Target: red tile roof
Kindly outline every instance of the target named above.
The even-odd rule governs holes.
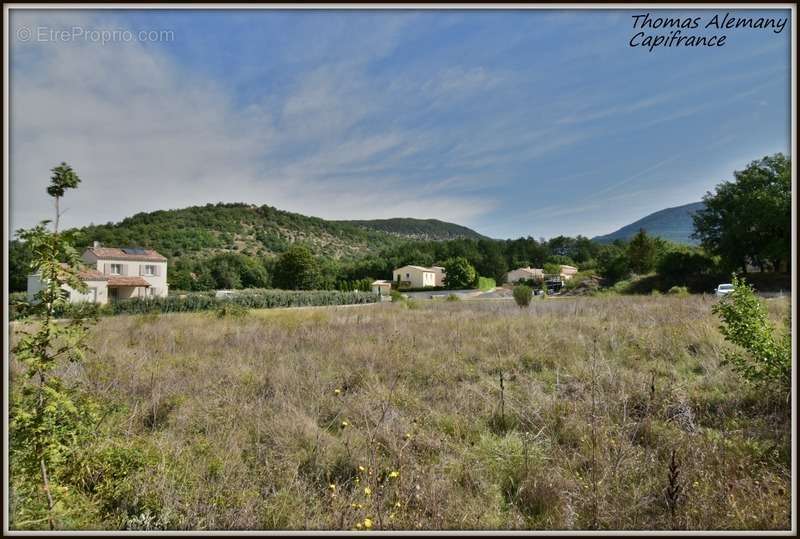
[[[148,249],[142,249],[142,253],[135,254],[127,253],[122,249],[106,247],[91,247],[86,250],[92,252],[98,259],[113,259],[137,261],[150,261],[165,262],[168,260],[156,251]]]
[[[84,267],[79,267],[77,273],[80,280],[87,281],[108,280],[108,276],[92,268]],[[61,263],[61,266],[68,269],[68,265],[65,263]]]
[[[79,278],[84,281],[108,280],[108,276],[107,276],[96,270],[92,269],[81,269],[78,273]]]
[[[120,287],[124,286],[126,287],[130,286],[137,287],[147,287],[151,286],[146,280],[141,277],[135,276],[131,277],[115,276],[108,276],[108,287]]]

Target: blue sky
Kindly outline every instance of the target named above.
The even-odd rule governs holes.
[[[115,221],[136,212],[221,201],[244,201],[332,219],[404,217],[436,218],[462,223],[494,238],[606,233],[661,208],[692,202],[756,158],[790,148],[790,23],[781,33],[747,28],[704,32],[728,35],[725,47],[632,49],[633,18],[643,10],[383,11],[134,10],[30,11],[12,11],[12,37],[21,27],[96,30],[169,30],[174,36],[166,42],[11,41],[11,227],[27,226],[50,214],[44,190],[52,165],[66,159],[85,181],[67,202],[66,225]],[[650,11],[652,16],[722,17],[726,10],[665,12]],[[789,11],[738,11],[733,16],[789,17]]]

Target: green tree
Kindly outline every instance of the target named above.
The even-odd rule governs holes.
[[[693,216],[695,230],[694,235],[708,252],[721,256],[729,269],[739,268],[746,270],[748,262],[760,267],[763,271],[769,265],[776,269],[789,263],[791,254],[791,162],[789,158],[779,153],[750,163],[744,171],[734,171],[734,181],[728,181],[718,184],[714,193],[708,192],[703,199],[705,207]]]
[[[644,229],[640,229],[634,237],[629,242],[627,249],[628,260],[632,271],[637,274],[645,274],[651,272],[655,267],[661,247],[658,238],[649,236]]]
[[[449,259],[444,263],[445,271],[444,284],[447,288],[456,289],[468,288],[474,285],[477,278],[477,274],[474,268],[465,257],[454,257]]]
[[[207,261],[208,270],[214,281],[214,287],[220,289],[238,289],[242,288],[242,283],[240,275],[239,266],[230,255],[226,253],[212,258]]]
[[[65,163],[55,168],[47,193],[55,199],[56,217],[52,231],[47,229],[48,220],[33,228],[16,232],[32,253],[31,271],[41,276],[42,288],[35,296],[31,312],[40,318],[31,331],[24,331],[13,349],[14,356],[24,368],[25,376],[12,379],[13,394],[11,401],[10,420],[11,460],[14,471],[14,491],[25,507],[19,510],[29,516],[44,516],[51,530],[58,527],[58,518],[69,511],[69,498],[64,489],[56,488],[64,465],[79,450],[82,439],[96,420],[91,404],[82,402],[76,392],[64,384],[57,374],[66,362],[81,361],[86,350],[87,319],[74,317],[67,323],[56,321],[56,313],[67,305],[68,297],[63,287],[67,286],[83,293],[88,287],[78,278],[79,256],[74,247],[75,234],[58,232],[59,203],[66,191],[77,186],[79,179]],[[44,504],[36,499],[43,496]]]
[[[616,244],[609,244],[602,247],[597,256],[597,264],[600,272],[609,282],[613,283],[625,278],[630,274],[630,265],[627,254],[627,250]]]
[[[294,244],[286,252],[280,255],[276,263],[273,281],[275,286],[279,288],[293,290],[307,290],[316,289],[320,280],[319,266],[317,261],[308,248],[302,245]]]
[[[693,278],[713,272],[716,268],[715,260],[698,249],[680,248],[665,252],[659,259],[656,269],[659,275],[663,277],[668,284],[684,284]]]
[[[543,273],[550,275],[559,275],[561,271],[560,264],[556,263],[552,263],[548,262],[543,265]]]
[[[776,336],[775,328],[769,319],[767,311],[752,288],[734,275],[731,281],[734,287],[733,291],[712,308],[713,312],[721,317],[720,330],[727,340],[745,350],[745,355],[738,351],[726,353],[726,359],[745,380],[754,383],[776,383],[786,390],[791,386],[791,375],[792,367],[790,326],[787,318],[786,329],[782,336]]]
[[[58,234],[59,224],[61,213],[59,204],[67,189],[75,189],[81,181],[77,175],[67,163],[63,162],[52,169],[51,184],[47,188],[47,194],[54,198],[55,208],[55,213],[54,232]]]

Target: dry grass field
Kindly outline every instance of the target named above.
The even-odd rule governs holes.
[[[69,483],[84,498],[87,508],[72,526],[147,529],[629,529],[786,529],[790,528],[791,468],[790,411],[785,396],[749,387],[721,361],[726,347],[710,310],[714,297],[537,298],[527,310],[506,301],[389,303],[364,307],[254,311],[243,317],[218,318],[213,313],[109,317],[92,329],[92,352],[85,364],[70,366],[63,376],[89,392],[105,409],[99,435],[76,456]],[[768,301],[776,322],[788,314],[786,299]]]

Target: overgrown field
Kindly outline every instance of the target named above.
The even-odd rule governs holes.
[[[715,300],[709,296],[664,297],[538,299],[524,310],[507,301],[392,303],[359,307],[252,312],[244,317],[221,317],[208,313],[103,318],[92,331],[90,358],[62,373],[99,404],[97,433],[65,465],[58,478],[65,511],[59,526],[77,528],[183,529],[789,529],[791,508],[790,407],[784,394],[751,388],[721,362],[726,347],[710,309]],[[18,490],[11,499],[12,527],[33,528],[47,526],[22,510],[41,492]],[[771,315],[780,323],[790,309],[786,300],[768,300]],[[21,370],[12,360],[12,380]]]

